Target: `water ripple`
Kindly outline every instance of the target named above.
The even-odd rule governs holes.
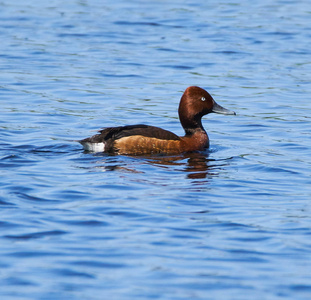
[[[45,232],[39,232],[27,234],[19,235],[5,235],[4,237],[6,238],[20,240],[24,240],[33,239],[42,238],[47,236],[62,235],[66,233],[62,231],[47,231]]]

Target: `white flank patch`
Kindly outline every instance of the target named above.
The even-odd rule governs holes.
[[[105,148],[105,144],[103,143],[93,143],[85,142],[87,143],[83,143],[84,150],[92,152],[104,152]]]

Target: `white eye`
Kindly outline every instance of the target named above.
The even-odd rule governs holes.
[[[202,97],[201,100],[204,101],[206,100],[205,97]]]

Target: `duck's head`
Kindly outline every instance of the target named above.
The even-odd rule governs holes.
[[[228,115],[235,115],[237,114],[233,111],[228,110],[217,104],[210,94],[205,90],[199,87],[195,86],[189,86],[185,91],[181,98],[178,111],[180,120],[182,125],[186,131],[191,131],[194,129],[199,128],[203,129],[201,122],[201,117],[209,113],[216,113]]]

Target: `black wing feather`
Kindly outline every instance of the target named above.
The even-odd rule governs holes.
[[[179,137],[173,133],[169,131],[162,129],[158,127],[139,124],[137,125],[131,125],[118,127],[108,128],[104,129],[100,131],[103,136],[105,136],[105,140],[110,139],[108,138],[119,139],[125,137],[137,135],[167,140],[179,140]]]
[[[169,131],[162,129],[158,127],[140,124],[136,125],[130,125],[117,127],[113,127],[105,128],[99,131],[100,133],[93,136],[80,141],[80,143],[88,142],[93,143],[97,143],[106,142],[110,140],[116,140],[121,138],[130,136],[139,135],[147,137],[162,139],[167,140],[179,140],[180,137]]]

